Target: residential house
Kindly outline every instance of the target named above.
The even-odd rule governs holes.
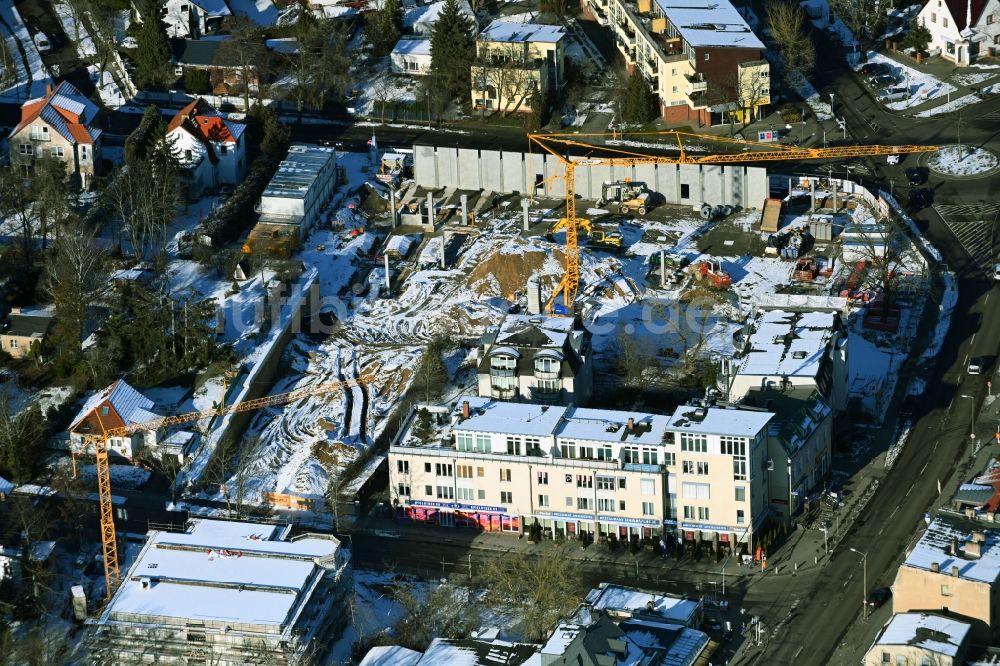
[[[4,501],[10,496],[16,486],[11,482],[1,476],[0,477],[0,501]]]
[[[907,554],[897,573],[893,586],[893,610],[897,613],[916,611],[933,611],[971,624],[971,642],[978,644],[995,644],[1000,633],[1000,530],[983,528],[982,523],[964,518],[940,515],[931,522],[922,536]]]
[[[504,400],[583,405],[589,400],[593,381],[593,365],[590,333],[571,318],[536,315],[507,315],[497,328],[487,331],[479,343],[478,392],[480,396]]]
[[[789,307],[758,307],[737,338],[737,350],[735,358],[723,360],[721,376],[723,391],[731,402],[741,401],[750,390],[772,388],[783,390],[799,387],[815,388],[835,413],[847,408],[847,335],[840,318],[840,312],[834,308],[813,309]]]
[[[24,312],[20,307],[13,307],[5,322],[0,325],[0,349],[16,359],[27,357],[34,350],[39,354],[54,320],[52,314],[46,310]]]
[[[165,25],[168,37],[174,38],[197,39],[214,33],[222,29],[224,20],[232,15],[230,9],[225,0],[167,0],[161,7],[161,18]]]
[[[590,591],[578,614],[582,611],[598,612],[606,614],[613,619],[644,618],[653,618],[666,621],[672,624],[698,629],[704,621],[704,605],[701,599],[689,599],[658,592],[605,583],[601,584]]]
[[[247,167],[246,146],[243,135],[247,125],[229,120],[217,111],[200,96],[177,112],[167,126],[167,136],[173,143],[187,177],[189,192],[195,196],[205,189],[211,189],[223,184],[237,185],[245,176]]]
[[[996,0],[928,0],[917,16],[917,21],[929,30],[931,37],[928,46],[929,51],[940,51],[941,57],[960,66],[968,66],[984,56],[995,55],[1000,51],[1000,2]]]
[[[751,550],[755,533],[767,516],[766,476],[763,470],[769,412],[682,406],[671,417],[642,413],[507,402],[472,396],[461,398],[457,407],[427,406],[416,407],[389,452],[390,492],[401,517],[448,526],[469,526],[489,531],[526,532],[537,522],[547,538],[574,538],[583,535],[626,540],[662,538],[671,544],[678,540],[717,551]]]
[[[241,95],[245,86],[253,93],[257,92],[258,80],[258,71],[256,66],[250,66],[246,72],[242,71],[236,52],[227,47],[227,39],[180,39],[171,41],[174,58],[176,76],[182,77],[186,69],[196,69],[208,71],[213,93],[220,95]],[[243,80],[243,75],[247,75],[247,81]]]
[[[100,173],[102,131],[98,124],[98,107],[66,80],[55,86],[48,86],[44,97],[26,101],[21,107],[21,119],[8,136],[11,164],[30,166],[36,158],[51,157],[64,162],[68,171],[78,176],[83,189],[89,189],[93,182],[93,178]]]
[[[565,622],[556,627],[540,650],[540,666],[644,666],[648,664],[694,664],[707,663],[714,650],[714,644],[707,634],[697,629],[650,618],[633,618],[616,621],[604,614],[598,613],[577,621]]]
[[[431,55],[430,40],[426,38],[417,39],[404,37],[397,42],[390,55],[392,73],[400,75],[425,75],[430,73],[431,63]]]
[[[109,430],[149,422],[161,417],[153,411],[155,406],[152,400],[148,399],[123,380],[117,380],[103,391],[93,394],[73,419],[69,428],[71,450],[77,454],[91,451],[93,446],[92,440]],[[157,431],[142,429],[129,435],[110,437],[108,445],[109,453],[131,460],[142,453],[144,449],[156,447],[158,435]]]
[[[502,640],[493,635],[480,635],[479,637],[466,639],[455,639],[435,638],[423,653],[398,646],[383,646],[372,648],[361,662],[360,666],[436,666],[458,664],[465,666],[519,666],[523,664],[536,664],[537,645]]]
[[[765,46],[752,31],[743,15],[727,0],[708,3],[694,0],[581,0],[581,4],[587,12],[612,31],[617,46],[630,70],[638,68],[658,97],[662,118],[669,123],[682,123],[703,126],[731,121],[750,121],[760,117],[764,108],[770,104],[770,67],[765,57]]]
[[[864,666],[882,666],[887,664],[891,666],[960,666],[966,663],[965,656],[969,646],[971,625],[953,618],[930,613],[907,612],[892,615],[864,657]]]
[[[87,641],[91,654],[106,655],[113,663],[142,663],[153,660],[171,664],[210,663],[217,664],[322,662],[331,641],[349,617],[345,599],[351,587],[350,559],[334,536],[306,533],[292,537],[290,528],[276,525],[201,519],[190,521],[183,532],[151,531],[133,563],[99,617],[90,626]]]
[[[438,0],[425,4],[420,4],[406,11],[403,20],[403,31],[429,39],[441,13],[445,5],[445,0]],[[475,29],[477,25],[476,17],[468,0],[458,0],[459,11],[467,17],[470,24]]]
[[[821,487],[832,465],[832,411],[815,388],[801,387],[784,391],[755,388],[748,392],[743,402],[776,413],[769,425],[768,440],[768,494],[770,507],[775,516],[781,516],[787,523],[803,507],[806,500]]]
[[[471,69],[472,90],[471,95],[473,107],[487,111],[524,112],[531,111],[531,98],[536,91],[543,95],[555,93],[564,83],[564,62],[565,32],[561,27],[541,24],[523,24],[494,21],[478,37],[476,43],[476,59]]]

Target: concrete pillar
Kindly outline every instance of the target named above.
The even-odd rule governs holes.
[[[523,229],[526,233],[529,229],[529,208],[530,202],[528,198],[523,198],[522,201],[523,223]]]
[[[384,255],[384,266],[385,282],[385,286],[387,293],[390,293],[391,288],[390,281],[390,276],[389,259],[388,255]]]
[[[542,304],[540,282],[532,276],[527,283],[527,310],[528,314],[540,314],[542,310]]]
[[[815,212],[816,206],[815,183],[815,179],[810,176],[810,201],[811,199],[810,208],[810,213]]]
[[[428,229],[431,232],[433,232],[435,226],[434,209],[434,199],[432,193],[428,193],[427,197]]]
[[[661,288],[665,288],[666,284],[665,250],[661,249],[660,252],[660,284]]]
[[[836,182],[831,179],[832,199],[832,204],[833,212],[836,213],[838,208],[837,192],[838,188]]]
[[[793,189],[793,178],[789,176],[788,181],[788,188],[789,196],[791,196]]]
[[[394,229],[397,225],[397,213],[396,192],[394,187],[391,184],[390,187],[391,227]]]
[[[461,208],[461,213],[462,215],[460,224],[463,226],[469,225],[468,214],[468,195],[462,194],[460,198]]]
[[[444,271],[446,268],[446,262],[445,251],[447,239],[447,232],[443,231],[441,236],[440,263],[440,268]]]

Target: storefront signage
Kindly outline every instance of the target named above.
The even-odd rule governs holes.
[[[477,512],[502,513],[506,513],[506,507],[496,507],[484,505],[472,505],[455,502],[448,503],[419,500],[411,500],[409,505],[416,506],[429,507],[458,510]]]
[[[620,524],[646,525],[657,526],[659,521],[652,519],[644,519],[598,515],[596,517],[592,514],[580,514],[561,512],[536,511],[537,514],[552,518],[570,520],[577,520],[589,522],[597,521],[603,524],[615,523]]]
[[[696,530],[720,532],[732,532],[739,533],[745,531],[747,527],[732,527],[720,525],[714,525],[695,523],[689,523],[685,522],[681,523],[681,527],[686,530]]]

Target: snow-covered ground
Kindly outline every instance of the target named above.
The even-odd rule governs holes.
[[[371,58],[363,65],[366,69],[364,75],[357,78],[354,88],[357,96],[352,105],[357,115],[382,119],[383,113],[391,120],[393,104],[397,102],[415,102],[419,86],[419,77],[397,76],[391,73],[389,59],[390,58]]]
[[[51,80],[32,37],[22,19],[13,2],[0,2],[0,18],[5,23],[0,23],[0,33],[3,33],[8,52],[15,66],[17,73],[17,84],[0,93],[0,97],[13,98],[20,103],[27,99],[44,96],[47,85]],[[19,43],[25,54],[27,62],[21,58],[18,46],[13,40]]]
[[[919,112],[914,115],[917,117],[928,117],[945,113],[956,111],[962,108],[983,101],[977,94],[969,94],[949,101],[943,104],[924,111]]]
[[[939,173],[956,176],[963,176],[982,174],[996,169],[1000,163],[1000,158],[991,151],[971,145],[953,145],[944,147],[932,155],[928,163],[930,169]]]
[[[830,103],[822,98],[814,86],[797,71],[793,71],[786,75],[786,81],[814,112],[818,120],[828,120],[834,117]]]
[[[869,50],[867,57],[867,63],[883,63],[889,65],[900,78],[899,87],[907,88],[910,95],[909,99],[889,104],[887,108],[894,110],[901,110],[922,104],[930,100],[945,96],[955,91],[956,87],[933,76],[902,64],[884,55]],[[859,70],[864,63],[858,62],[854,67]]]
[[[70,40],[76,41],[76,48],[79,58],[85,60],[97,55],[97,50],[92,39],[87,30],[86,25],[82,20],[77,20],[69,4],[64,2],[57,2],[53,6],[64,32]]]

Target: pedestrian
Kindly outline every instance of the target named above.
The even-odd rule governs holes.
[[[661,537],[659,541],[659,545],[661,556],[661,557],[665,558],[667,554],[666,545],[666,544],[662,537]]]

